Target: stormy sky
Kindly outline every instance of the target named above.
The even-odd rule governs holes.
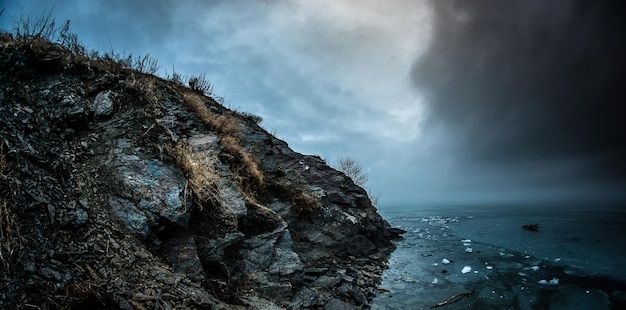
[[[301,153],[320,155],[332,164],[340,154],[354,157],[369,174],[369,190],[380,197],[380,207],[402,204],[573,201],[593,201],[626,198],[626,131],[624,126],[626,34],[625,8],[621,1],[521,0],[428,1],[424,0],[306,0],[140,1],[110,0],[22,1],[0,0],[0,27],[11,30],[16,16],[42,13],[52,7],[58,22],[70,18],[73,30],[89,49],[151,55],[159,60],[162,76],[174,70],[187,75],[206,74],[218,95],[225,96],[230,107],[263,116],[263,126]]]

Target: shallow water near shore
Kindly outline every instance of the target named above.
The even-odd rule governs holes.
[[[403,239],[396,241],[397,249],[389,257],[389,267],[384,274],[379,293],[372,303],[372,309],[429,309],[439,304],[438,309],[621,309],[625,306],[626,278],[626,213],[620,205],[552,205],[471,206],[442,206],[403,208],[387,208],[379,210],[392,226],[407,230]],[[538,231],[524,230],[522,225],[538,224]]]

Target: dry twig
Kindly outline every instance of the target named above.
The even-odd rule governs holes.
[[[471,291],[467,292],[456,294],[452,296],[444,301],[437,304],[430,308],[435,308],[439,307],[444,306],[459,298],[464,296],[468,296],[474,293],[474,291]]]

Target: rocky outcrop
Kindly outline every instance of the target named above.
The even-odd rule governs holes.
[[[0,138],[2,162],[2,239],[0,309],[27,306],[46,308],[88,307],[134,309],[208,308],[235,309],[310,308],[343,309],[366,307],[374,294],[388,254],[393,248],[390,239],[401,232],[393,229],[378,215],[364,191],[343,174],[330,167],[319,157],[299,154],[261,128],[249,114],[234,112],[178,84],[129,70],[122,70],[110,61],[73,54],[45,41],[21,42],[4,35],[0,47]]]

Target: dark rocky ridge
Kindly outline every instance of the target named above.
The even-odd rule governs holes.
[[[2,234],[0,308],[28,308],[52,309],[75,308],[169,309],[247,309],[314,308],[336,309],[367,308],[386,262],[386,256],[394,247],[389,240],[401,232],[392,229],[377,213],[365,191],[340,172],[328,166],[321,158],[299,154],[258,126],[248,114],[231,111],[181,85],[123,68],[114,62],[77,55],[47,41],[15,39],[3,34],[0,40],[0,142],[5,167],[1,174]],[[183,143],[188,156],[217,176],[211,186],[212,198],[204,199],[193,190],[188,175],[171,151]],[[225,131],[209,124],[187,104],[190,97],[200,100],[213,117],[222,117],[235,124],[240,151],[228,150]],[[255,161],[262,170],[262,182],[254,181],[246,164]]]

